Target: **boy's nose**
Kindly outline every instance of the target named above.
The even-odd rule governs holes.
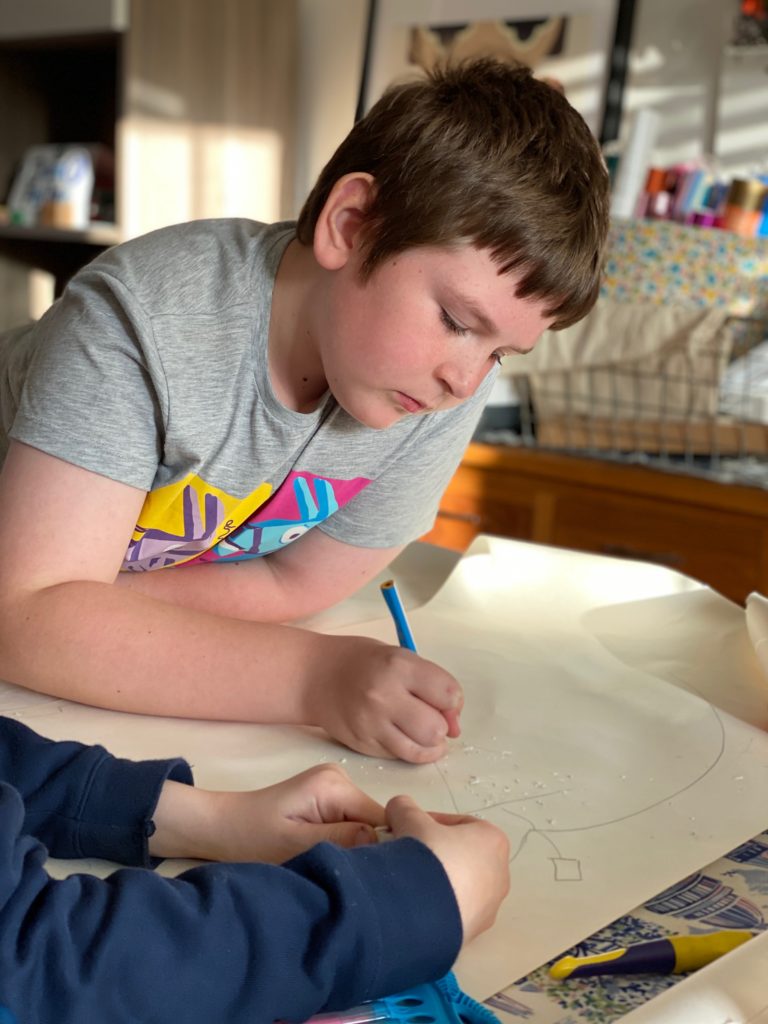
[[[486,359],[481,362],[477,360],[473,362],[459,362],[445,363],[438,367],[436,374],[445,389],[451,396],[461,401],[469,398],[474,394],[489,370],[489,364]]]

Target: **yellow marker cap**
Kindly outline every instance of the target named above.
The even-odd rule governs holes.
[[[583,957],[567,956],[560,959],[550,967],[549,973],[552,978],[559,979],[568,978],[577,968],[587,965],[597,965],[617,960],[626,953],[626,948],[618,948],[609,952]]]

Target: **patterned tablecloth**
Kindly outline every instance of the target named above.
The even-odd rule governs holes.
[[[728,928],[760,930],[768,929],[768,835],[766,831],[706,868],[689,876],[589,938],[560,955],[588,955],[668,935],[693,934]],[[674,985],[684,976],[677,975],[608,976],[585,979],[554,980],[549,976],[547,964],[485,1001],[502,1021],[526,1021],[532,1024],[611,1024]]]

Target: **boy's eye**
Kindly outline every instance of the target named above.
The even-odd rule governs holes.
[[[456,322],[442,306],[440,312],[440,318],[444,326],[452,333],[461,336],[463,336],[469,333],[468,328],[464,327]]]

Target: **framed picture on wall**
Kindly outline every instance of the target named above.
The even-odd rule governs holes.
[[[365,113],[390,83],[413,77],[436,64],[482,56],[518,60],[532,67],[537,77],[545,78],[563,89],[572,105],[578,109],[596,136],[601,128],[619,0],[467,0],[371,0],[366,60],[360,96],[359,113]]]

